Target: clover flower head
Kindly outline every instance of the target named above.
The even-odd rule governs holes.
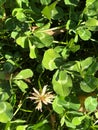
[[[53,96],[52,92],[47,92],[47,85],[45,85],[42,90],[41,92],[40,92],[34,88],[33,87],[34,92],[30,94],[32,94],[32,96],[28,97],[32,100],[35,100],[34,104],[35,103],[37,103],[36,109],[41,111],[42,113],[42,103],[46,105],[51,104],[54,98],[54,94]]]

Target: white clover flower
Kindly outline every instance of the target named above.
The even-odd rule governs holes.
[[[50,103],[51,104],[54,98],[54,94],[53,96],[52,92],[46,92],[47,90],[47,85],[45,85],[40,93],[39,91],[38,91],[34,88],[33,87],[34,93],[30,93],[33,95],[30,97],[28,97],[32,100],[35,100],[34,104],[35,103],[37,103],[36,109],[41,111],[42,113],[42,103],[45,103],[43,104],[48,105]]]

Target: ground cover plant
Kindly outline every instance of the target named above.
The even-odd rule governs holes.
[[[98,128],[98,60],[98,32],[98,0],[30,0],[0,0],[0,130],[68,130],[97,130]]]

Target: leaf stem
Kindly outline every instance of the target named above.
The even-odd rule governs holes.
[[[4,130],[10,130],[10,122],[7,122]]]

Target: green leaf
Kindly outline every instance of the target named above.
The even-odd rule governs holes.
[[[64,107],[68,109],[77,110],[78,111],[80,107],[80,103],[77,97],[73,96],[69,96],[65,98],[65,102]]]
[[[1,7],[0,10],[0,19],[3,19],[5,12],[4,8]]]
[[[52,11],[51,14],[51,18],[55,20],[57,20],[63,18],[64,14],[64,12],[62,8],[56,6]]]
[[[11,60],[9,59],[13,58],[13,54],[9,52],[6,52],[5,57],[6,59]]]
[[[96,113],[95,111],[95,116],[98,120],[98,111]]]
[[[51,20],[51,11],[48,6],[44,6],[46,7],[42,10],[42,14],[48,19]]]
[[[19,12],[16,14],[16,18],[21,22],[27,21],[26,20],[26,16],[23,12]]]
[[[22,2],[23,4],[22,0],[20,1],[21,0],[16,0],[17,4],[21,7],[22,7]]]
[[[42,11],[41,13],[48,19],[51,20],[52,16],[52,12],[55,8],[55,7],[58,2],[59,1],[56,1],[54,2],[48,6],[45,6],[45,7]]]
[[[0,0],[0,7],[7,1],[5,0]]]
[[[45,47],[44,43],[42,43],[42,42],[39,38],[39,37],[32,35],[34,36],[30,36],[28,39],[28,41],[32,43],[33,46],[34,44],[37,48],[41,48]]]
[[[33,125],[32,128],[34,130],[41,130],[41,127],[48,123],[48,122],[45,118],[45,120],[39,122]]]
[[[89,76],[85,76],[84,80],[80,82],[80,85],[81,89],[85,92],[89,92],[87,93],[92,92],[97,88],[98,84],[98,78],[94,77],[95,76],[87,75]]]
[[[29,44],[30,51],[29,56],[31,59],[37,58],[37,50],[36,46],[31,44],[31,41]]]
[[[27,88],[28,88],[28,86],[24,81],[20,80],[15,80],[14,82],[20,89],[23,93],[25,93]]]
[[[82,117],[74,117],[72,120],[72,124],[76,126],[80,125],[85,118],[85,116],[80,116]]]
[[[76,33],[74,40],[75,43],[79,42],[78,41],[78,35]]]
[[[33,76],[33,73],[31,69],[25,69],[21,71],[13,78],[16,79],[24,79],[29,78]]]
[[[87,20],[85,24],[88,26],[92,27],[93,26],[98,26],[98,20],[95,19],[95,18],[91,18]]]
[[[50,46],[53,42],[53,37],[50,35],[46,33],[39,30],[40,31],[38,31],[35,33],[34,34],[42,43],[45,47],[46,47]]]
[[[85,41],[89,40],[91,37],[91,32],[88,30],[80,27],[79,29],[78,27],[78,31],[77,31],[81,39]]]
[[[71,122],[66,119],[65,120],[66,126],[73,129],[74,130],[76,130],[76,126],[71,123],[73,122]]]
[[[68,52],[68,48],[66,47],[61,46],[56,46],[54,49],[57,53],[61,54],[64,60],[68,58],[69,54]]]
[[[91,63],[89,67],[87,70],[86,74],[89,75],[94,75],[98,70],[98,61],[97,63],[96,59],[93,59],[92,65]]]
[[[80,61],[76,61],[76,64],[72,64],[70,68],[69,66],[69,70],[78,71],[76,72],[81,72],[86,71],[86,74],[88,72],[89,68],[90,66],[91,68],[91,64],[95,62],[93,61],[96,60],[92,57],[89,57],[84,60]],[[97,67],[96,68],[97,70]],[[91,75],[91,74],[90,73],[90,75]]]
[[[60,121],[61,126],[63,126],[65,122],[65,116],[63,116]]]
[[[16,24],[17,24],[15,19],[11,18],[9,18],[5,21],[6,29],[11,31],[15,29],[16,28]]]
[[[60,97],[61,96],[56,96],[52,104],[53,108],[54,111],[59,114],[62,114],[64,111],[65,110],[63,106],[64,106],[65,103],[64,98]]]
[[[68,58],[69,54],[68,52],[68,48],[66,47],[64,47],[61,54],[64,60]]]
[[[88,18],[91,18],[91,17],[94,18],[94,16],[96,16],[98,13],[97,9],[96,9],[95,2],[89,6],[89,7],[84,10],[84,14],[88,16]],[[93,5],[94,4],[94,5]],[[98,7],[97,8],[98,8]]]
[[[51,25],[49,21],[48,23],[37,27],[40,27],[38,29],[34,31],[35,33],[38,32],[43,32],[49,29]]]
[[[63,51],[64,47],[62,46],[57,46],[53,49],[58,53],[61,53]],[[65,51],[66,51],[66,50],[65,49]]]
[[[61,56],[57,53],[55,53],[57,52],[52,49],[47,49],[49,50],[45,51],[42,62],[43,65],[46,69],[53,70],[57,68],[56,61],[56,59],[60,57]]]
[[[94,1],[97,1],[95,0],[86,0],[86,7],[87,7],[93,4]]]
[[[14,16],[21,22],[27,21],[26,20],[26,14],[25,16],[23,8],[15,8],[12,12],[12,16]]]
[[[5,90],[1,90],[3,91],[0,91],[0,101],[5,101],[9,98],[9,94],[6,92],[2,92]]]
[[[27,126],[28,125],[21,125],[17,126],[16,130],[26,130]]]
[[[76,45],[74,42],[74,39],[72,37],[71,39],[68,43],[68,47],[71,51],[75,53],[77,51],[80,49],[80,45]]]
[[[82,116],[84,114],[82,112],[78,111],[75,110],[77,109],[68,111],[68,113],[74,116],[74,115],[77,116],[75,115],[79,116]],[[78,100],[78,99],[77,98],[77,100]],[[77,106],[77,108],[78,108],[78,107]],[[79,108],[80,108],[80,107],[79,106]]]
[[[57,70],[55,74],[53,76],[52,82],[54,91],[59,95],[65,97],[69,95],[71,91],[72,86],[72,82],[71,78],[66,72],[66,70]]]
[[[89,66],[93,63],[94,59],[93,57],[89,57],[84,60],[80,61],[80,69],[84,70],[89,68]]]
[[[16,39],[17,35],[18,37],[18,32],[16,31],[12,31],[11,36],[13,39]]]
[[[92,112],[96,110],[97,108],[98,103],[97,102],[97,98],[96,98],[89,96],[90,97],[86,98],[85,102],[84,102],[86,110]]]
[[[49,124],[45,124],[44,125],[36,129],[37,128],[33,129],[33,127],[29,127],[29,128],[32,128],[30,130],[32,129],[32,130],[46,130],[47,129],[47,130],[51,130],[51,128]],[[28,129],[29,130],[29,129]]]
[[[27,40],[27,36],[21,36],[16,39],[16,43],[22,47],[22,48],[26,48],[30,45],[29,44]]]
[[[27,7],[29,5],[29,1],[27,0],[16,0],[17,4],[21,7],[22,7],[22,4],[25,3]]]
[[[16,64],[15,63],[15,62],[10,59],[6,61],[4,65],[4,71],[7,73],[12,73]]]
[[[11,92],[10,90],[12,89],[10,87],[8,81],[2,80],[4,81],[0,82],[0,101],[5,101],[9,99]]]
[[[13,116],[12,107],[8,102],[0,102],[0,122],[5,123],[6,123],[11,120]]]
[[[5,80],[6,79],[6,75],[4,71],[0,71],[0,80]]]
[[[40,0],[41,4],[43,5],[47,5],[51,3],[51,0]]]
[[[80,0],[64,0],[64,1],[66,5],[77,6],[77,5],[79,1]]]

